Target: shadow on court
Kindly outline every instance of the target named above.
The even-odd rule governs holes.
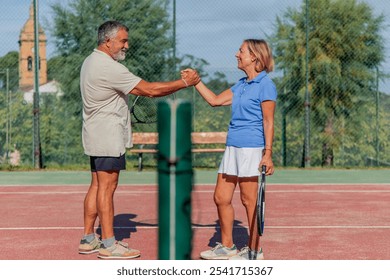
[[[238,249],[247,246],[247,244],[249,237],[247,228],[243,226],[241,221],[237,220],[234,220],[233,229],[233,240]],[[214,226],[215,230],[215,231],[209,240],[208,246],[210,247],[214,247],[215,246],[217,242],[221,243],[221,230],[219,220],[216,220],[214,224],[193,224],[193,226],[197,226],[198,228]]]
[[[131,236],[131,234],[137,232],[137,227],[154,227],[158,226],[157,223],[150,223],[138,222],[132,221],[138,216],[134,214],[119,214],[114,216],[114,234],[117,240],[121,241],[125,239],[129,239]],[[101,226],[100,223],[96,230],[96,235],[97,233],[100,237],[102,233],[101,230]]]

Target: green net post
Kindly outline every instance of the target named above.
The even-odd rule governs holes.
[[[158,154],[158,168],[159,202],[158,212],[159,224],[159,250],[158,254],[160,260],[186,260],[191,259],[192,239],[191,216],[191,195],[193,179],[191,148],[191,103],[180,100],[160,102],[158,108],[158,131],[159,135]]]

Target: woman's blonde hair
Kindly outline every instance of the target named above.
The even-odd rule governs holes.
[[[256,59],[255,71],[260,72],[264,70],[268,73],[273,71],[274,69],[274,60],[272,55],[272,51],[266,41],[262,39],[247,39],[243,41],[246,42],[249,50],[255,57]]]

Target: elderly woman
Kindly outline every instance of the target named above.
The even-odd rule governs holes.
[[[234,86],[216,95],[201,82],[194,86],[206,102],[213,106],[232,106],[232,115],[228,131],[225,151],[219,169],[214,195],[214,200],[217,208],[221,231],[221,242],[211,249],[200,253],[202,259],[264,259],[259,237],[256,230],[256,204],[259,169],[262,165],[266,165],[266,175],[272,175],[274,171],[272,159],[272,150],[274,131],[274,115],[277,94],[275,86],[267,73],[273,71],[274,63],[271,50],[265,40],[248,39],[243,41],[236,55],[239,69],[245,72],[246,76],[238,81]],[[243,248],[238,252],[233,240],[234,209],[232,205],[232,199],[237,183],[240,189],[241,200],[246,210],[249,229],[249,239],[248,246]],[[182,71],[182,77],[186,76],[189,71]]]

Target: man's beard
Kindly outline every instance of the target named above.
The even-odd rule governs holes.
[[[119,52],[113,55],[114,60],[118,61],[122,61],[124,60],[126,55],[126,51],[124,50],[120,50]]]

